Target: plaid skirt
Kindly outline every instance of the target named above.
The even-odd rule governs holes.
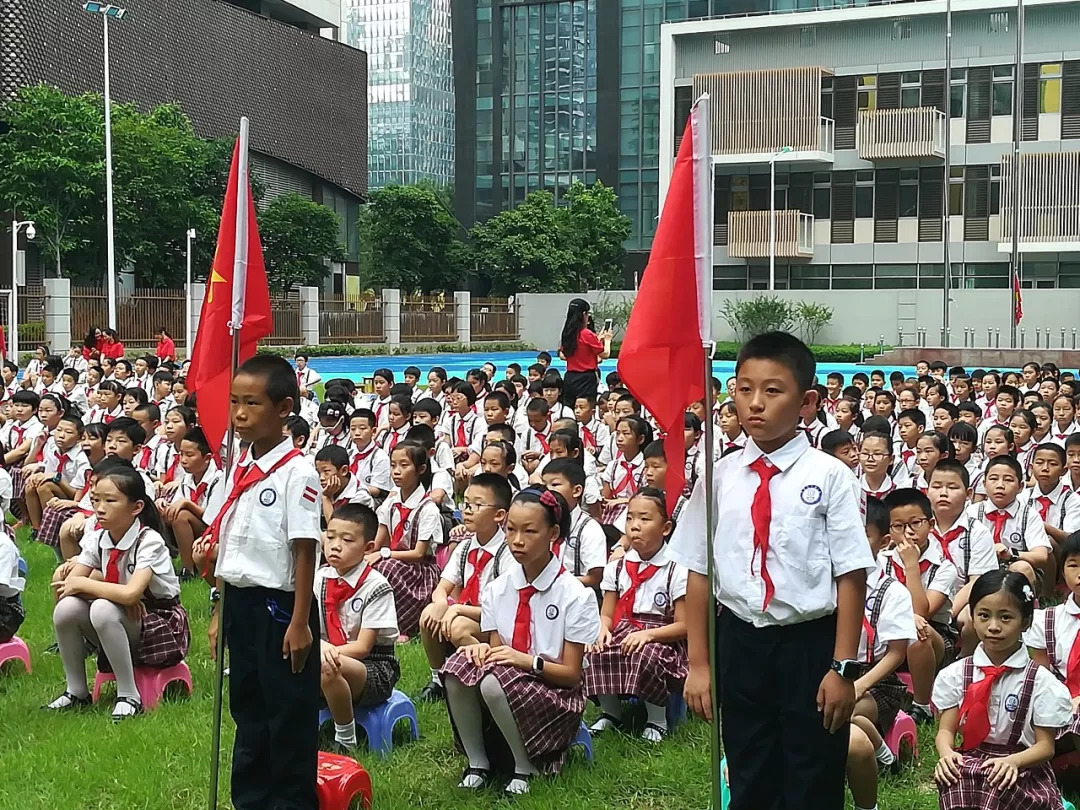
[[[5,643],[11,640],[16,634],[25,619],[25,612],[20,597],[16,596],[0,599],[0,643]]]
[[[1003,790],[995,788],[991,785],[982,767],[985,760],[1009,755],[1018,751],[1017,747],[985,743],[972,750],[964,753],[964,760],[960,767],[960,778],[953,784],[939,790],[939,807],[943,810],[1060,810],[1062,803],[1061,793],[1049,763],[1021,770],[1016,785]]]
[[[140,637],[133,654],[133,665],[160,668],[166,668],[180,663],[186,656],[190,642],[190,631],[187,614],[178,597],[171,599],[144,599],[147,612],[142,621]],[[104,652],[98,651],[98,671],[113,672]]]
[[[25,495],[25,484],[24,475],[22,467],[13,467],[8,470],[12,480],[13,490],[13,500],[22,499]]]
[[[1059,740],[1071,734],[1074,734],[1080,736],[1080,713],[1074,713],[1070,722],[1070,723],[1063,727],[1058,731],[1057,738]]]
[[[895,673],[892,673],[879,683],[867,690],[867,694],[875,701],[878,716],[876,727],[883,736],[888,734],[894,723],[898,712],[902,709],[906,710],[910,706],[911,696],[903,682],[899,679]]]
[[[957,643],[959,639],[959,632],[956,626],[953,622],[946,623],[930,621],[929,624],[941,637],[944,643],[944,656],[939,671],[955,661],[957,649]]]
[[[79,512],[75,507],[62,510],[55,510],[47,507],[43,509],[41,521],[37,536],[37,541],[57,550],[60,544],[59,539],[60,530],[64,522]]]
[[[394,653],[394,647],[390,645],[375,645],[363,661],[367,670],[367,679],[364,691],[360,697],[354,701],[354,705],[364,707],[380,704],[389,700],[395,686],[400,678],[400,664]]]
[[[530,761],[543,773],[558,773],[561,769],[568,751],[578,733],[585,706],[585,699],[581,688],[563,689],[549,685],[534,674],[513,666],[490,664],[478,668],[459,651],[450,656],[440,670],[445,682],[446,676],[453,676],[467,687],[475,687],[489,674],[496,678],[506,694],[510,708]],[[485,741],[499,738],[497,727],[488,717],[485,710]],[[454,735],[459,750],[463,750],[455,726]]]
[[[601,525],[606,526],[614,526],[616,520],[627,510],[627,504],[622,504],[618,505],[608,506],[603,507],[600,520]]]
[[[688,661],[685,641],[673,644],[659,642],[646,644],[642,649],[628,654],[623,652],[619,646],[626,637],[640,629],[625,619],[615,628],[610,645],[602,651],[589,653],[584,671],[584,690],[587,697],[602,695],[633,696],[653,705],[664,705],[672,692],[680,689],[688,671]],[[634,620],[640,622],[642,629],[654,629],[669,624],[661,617],[646,615],[635,615]]]
[[[429,556],[419,563],[411,563],[391,558],[381,559],[373,567],[386,577],[394,592],[399,632],[407,636],[413,636],[418,632],[421,613],[430,601],[432,592],[438,584],[440,577],[440,571],[433,557]]]

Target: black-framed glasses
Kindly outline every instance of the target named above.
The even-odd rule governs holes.
[[[495,508],[495,506],[491,504],[477,503],[464,502],[461,508],[462,512],[470,514],[484,508]]]
[[[899,534],[904,532],[909,529],[915,532],[917,532],[930,522],[926,517],[920,517],[907,522],[895,522],[889,524],[890,531]]]

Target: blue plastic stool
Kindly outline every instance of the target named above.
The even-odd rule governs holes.
[[[593,753],[590,730],[582,720],[577,736],[570,747],[581,746],[584,750],[585,756],[588,762],[592,763],[593,759]]]
[[[19,577],[20,576],[25,578],[28,574],[28,567],[27,563],[24,558],[20,557],[19,556],[17,565]]]
[[[721,769],[721,806],[720,810],[727,810],[730,802],[730,790],[726,780],[723,778],[723,774],[726,767],[726,758],[722,758],[720,767]]]
[[[1063,810],[1075,810],[1074,804],[1063,797],[1062,802],[1063,800]]]
[[[367,739],[368,748],[384,758],[390,755],[393,747],[393,731],[398,722],[407,718],[410,726],[411,739],[415,740],[419,738],[418,722],[415,707],[407,695],[395,689],[387,702],[368,707],[354,707],[355,723],[364,729]],[[328,706],[320,710],[319,721],[320,729],[325,723],[334,721]]]
[[[672,730],[681,723],[685,721],[687,713],[687,707],[681,691],[671,692],[666,702],[666,718],[668,726],[668,731]],[[642,701],[635,696],[626,701],[632,705],[641,705]]]

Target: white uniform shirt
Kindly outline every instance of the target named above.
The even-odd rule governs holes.
[[[312,390],[317,383],[321,382],[322,379],[319,373],[309,366],[296,372],[298,386],[307,390]]]
[[[596,642],[600,628],[599,613],[595,594],[565,569],[557,558],[553,557],[531,585],[539,590],[530,598],[530,642],[528,654],[561,663],[564,644],[568,642],[587,646]],[[497,631],[502,644],[512,644],[519,600],[518,590],[527,585],[523,568],[516,564],[484,589],[481,598],[481,631],[486,632]]]
[[[869,574],[867,580],[864,616],[867,622],[872,624],[875,634],[872,655],[867,654],[868,641],[865,624],[861,632],[857,659],[862,662],[875,663],[885,656],[890,641],[905,640],[914,643],[917,639],[912,601],[908,590],[903,584],[879,568]],[[874,607],[877,607],[877,623],[872,623]],[[886,588],[882,587],[888,579],[892,583]]]
[[[499,528],[494,535],[484,544],[480,545],[474,534],[470,535],[460,542],[454,550],[440,576],[444,580],[451,583],[456,587],[462,587],[473,578],[475,567],[468,559],[471,551],[476,547],[493,556],[484,567],[480,580],[480,595],[484,594],[488,585],[504,573],[512,566],[517,564],[507,546],[504,532]]]
[[[6,436],[6,445],[9,450],[14,450],[26,441],[34,442],[45,431],[45,427],[34,415],[23,423],[12,421]],[[31,462],[34,460],[28,456],[26,461]]]
[[[346,504],[362,504],[374,510],[375,506],[374,500],[363,483],[359,481],[357,476],[350,474],[347,481],[342,489],[333,500],[333,505],[335,508]]]
[[[910,486],[910,480],[916,476],[918,470],[916,462],[916,453],[915,448],[910,448],[901,442],[894,446],[894,457],[896,461],[891,473],[898,482],[903,479],[904,483],[898,483],[898,486]]]
[[[881,483],[876,489],[871,486],[867,480],[865,474],[861,474],[858,480],[859,485],[864,497],[872,496],[882,500],[889,494],[899,487],[889,474],[886,474]]]
[[[171,442],[166,441],[158,444],[153,460],[153,468],[150,472],[156,477],[164,479],[172,470],[172,480],[176,480],[184,473],[179,464],[179,449]]]
[[[118,564],[119,584],[126,584],[137,570],[152,570],[152,576],[148,589],[152,596],[159,599],[170,599],[178,596],[180,592],[179,581],[173,567],[169,551],[162,536],[152,529],[144,528],[141,521],[136,520],[118,542],[114,542],[108,530],[97,528],[85,533],[76,562],[106,575],[111,550],[115,548],[125,552],[120,558]]]
[[[595,459],[610,440],[611,436],[610,430],[604,422],[595,416],[591,422],[579,425],[579,431],[584,447]]]
[[[210,463],[204,472],[200,481],[196,482],[193,475],[185,471],[180,478],[180,484],[176,491],[175,498],[189,500],[205,510],[214,492],[218,487],[224,475],[212,459]],[[206,485],[196,498],[196,494],[202,484]]]
[[[639,452],[633,459],[627,462],[621,457],[612,460],[600,474],[600,480],[602,484],[607,484],[611,489],[611,498],[629,498],[642,486],[644,471],[644,456]],[[621,511],[626,511],[624,505]]]
[[[403,548],[407,547],[411,536],[415,530],[417,543],[428,543],[428,554],[434,554],[434,545],[442,543],[442,525],[439,507],[429,498],[422,508],[417,509],[428,494],[422,486],[418,486],[409,497],[402,502],[400,490],[393,490],[376,512],[381,526],[385,526],[391,537],[391,549],[393,550],[392,539],[401,518],[401,513],[395,506],[401,502],[409,512],[406,518],[401,540]]]
[[[1022,505],[1030,501],[1035,514],[1041,515],[1041,505],[1039,498],[1046,497],[1050,499],[1045,522],[1053,527],[1070,534],[1080,529],[1080,497],[1073,493],[1064,480],[1064,475],[1062,479],[1050,493],[1044,495],[1038,483],[1033,487],[1023,489],[1017,499]]]
[[[388,493],[393,487],[390,471],[390,459],[388,453],[373,442],[361,452],[353,444],[349,448],[351,457],[350,468],[352,474],[362,482],[364,486],[377,488]]]
[[[1063,430],[1059,427],[1057,423],[1053,422],[1051,426],[1049,434],[1046,441],[1052,442],[1064,448],[1067,438],[1077,432],[1078,428],[1076,422],[1070,422],[1067,427]]]
[[[864,523],[860,513],[858,483],[841,461],[811,448],[805,437],[800,434],[766,458],[782,471],[770,481],[771,508],[770,537],[767,567],[776,589],[769,606],[763,611],[765,587],[753,546],[754,529],[750,509],[761,479],[748,465],[764,455],[751,439],[742,451],[722,458],[716,463],[714,497],[716,524],[713,542],[715,565],[714,591],[719,601],[740,619],[759,627],[805,622],[834,613],[836,606],[835,578],[857,570],[871,571],[875,564],[866,540]],[[701,539],[705,534],[705,498],[703,478],[699,480],[669,543],[669,557],[699,574],[707,575],[707,553]]]
[[[586,576],[590,570],[604,567],[607,561],[607,540],[603,529],[599,522],[583,511],[579,505],[571,513],[570,532],[561,545],[559,556],[564,566],[576,577]]]
[[[388,396],[382,399],[373,396],[370,405],[370,409],[375,413],[376,419],[376,428],[382,428],[388,426],[389,412],[389,405],[392,398]]]
[[[167,445],[172,446],[171,443],[167,442],[161,434],[154,433],[145,440],[139,452],[135,458],[135,465],[137,469],[146,471],[155,472],[157,468],[158,458],[159,454],[163,454],[162,446]]]
[[[463,416],[455,412],[451,414],[448,425],[450,442],[453,448],[471,448],[474,444],[478,435],[482,437],[486,431],[486,425],[474,412],[468,411]]]
[[[91,466],[87,457],[78,443],[64,454],[52,443],[52,452],[45,452],[44,471],[46,478],[53,478],[59,473],[62,480],[77,491],[82,488],[90,472]],[[59,464],[61,455],[67,455],[68,458],[61,469]]]
[[[957,572],[957,591],[971,578],[999,569],[992,536],[985,525],[962,512],[957,520],[948,527],[937,526],[931,533],[930,541],[941,547],[942,542],[955,528],[962,528],[962,532],[955,537],[949,540],[947,557],[943,552],[942,556],[951,561]]]
[[[631,577],[625,566],[627,562],[639,562],[639,573],[648,565],[656,566],[657,570],[646,580],[639,585],[635,593],[632,613],[641,615],[664,616],[673,608],[674,602],[685,597],[688,573],[685,568],[669,559],[664,545],[648,560],[643,560],[635,549],[629,549],[622,560],[614,560],[606,564],[600,588],[604,592],[614,592],[619,597],[631,587]]]
[[[338,605],[337,615],[348,642],[356,641],[362,629],[373,629],[377,631],[375,645],[393,647],[399,637],[395,599],[392,588],[386,578],[377,569],[371,569],[363,583],[352,597]],[[351,586],[355,587],[367,566],[367,562],[363,561],[342,577],[337,570],[325,564],[315,571],[313,583],[315,597],[319,604],[320,627],[322,640],[327,640],[326,616],[323,601],[326,581],[342,578]]]
[[[89,409],[89,405],[86,392],[86,386],[77,383],[70,392],[65,392],[64,395],[71,404],[79,408],[82,413],[86,413]]]
[[[123,412],[122,405],[118,405],[110,411],[99,405],[90,410],[85,423],[90,424],[100,422],[108,424],[115,419],[123,416]]]
[[[19,553],[17,548],[6,532],[0,531],[0,599],[8,599],[20,595],[25,589],[25,579],[19,572],[18,564],[19,558]]]
[[[292,449],[291,439],[284,439],[259,459],[251,459],[249,448],[238,461],[238,469],[255,464],[264,472],[274,471],[243,492],[231,506],[222,523],[218,539],[217,575],[236,587],[263,587],[285,591],[295,591],[295,564],[292,547],[295,540],[317,540],[321,536],[320,483],[312,466],[299,455],[273,469]],[[234,485],[235,478],[215,489],[203,519],[208,524],[213,522]]]
[[[9,510],[14,488],[10,473],[5,468],[0,468],[0,510],[5,513]]]
[[[1068,724],[1073,714],[1068,689],[1048,670],[1040,667],[1036,676],[1031,700],[1020,741],[1021,747],[1030,747],[1035,743],[1034,726],[1056,729]],[[985,743],[1005,745],[1009,740],[1027,665],[1030,661],[1027,650],[1022,647],[1003,663],[1011,668],[994,683],[988,703],[990,730]],[[966,659],[960,659],[938,673],[933,689],[932,703],[940,711],[960,707],[964,697],[963,675]],[[973,656],[974,664],[973,684],[984,679],[981,667],[993,666],[980,643]]]
[[[1000,535],[1000,542],[1009,548],[1019,552],[1030,551],[1043,546],[1051,551],[1052,545],[1036,508],[1023,505],[1018,501],[1014,501],[1003,510],[999,510],[988,500],[969,506],[966,514],[983,523],[994,538],[994,523],[986,518],[987,514],[997,511],[1005,511],[1009,516]]]
[[[331,445],[348,448],[351,443],[351,439],[347,430],[343,430],[339,433],[335,435],[320,427],[316,429],[313,437],[310,441],[307,450],[309,454],[313,457],[323,448]]]
[[[1036,610],[1031,627],[1024,633],[1024,642],[1027,647],[1036,650],[1047,650],[1045,619],[1048,610],[1053,611],[1055,623],[1054,632],[1055,649],[1048,655],[1052,667],[1056,669],[1060,678],[1064,679],[1067,675],[1066,668],[1071,650],[1080,631],[1080,606],[1077,605],[1075,596],[1071,595],[1062,604],[1043,610]]]
[[[934,615],[926,617],[932,621],[948,624],[951,619],[951,602],[956,593],[958,577],[956,567],[941,555],[940,545],[931,537],[925,550],[920,556],[921,583],[925,592],[935,591],[945,597],[942,607]],[[904,565],[896,551],[887,550],[880,553],[878,559],[879,568],[887,574],[904,584],[901,578],[905,573]]]
[[[525,452],[536,452],[542,456],[548,453],[548,441],[551,431],[550,422],[539,432],[526,423],[523,429],[517,431],[515,442],[515,449],[520,459]]]
[[[408,423],[397,429],[389,428],[381,435],[379,441],[379,446],[388,454],[401,442],[405,440],[406,435],[412,425]]]

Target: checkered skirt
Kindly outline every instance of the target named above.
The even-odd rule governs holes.
[[[396,684],[400,678],[400,664],[394,653],[394,647],[390,645],[376,645],[363,661],[367,670],[367,679],[364,691],[360,698],[354,701],[355,706],[371,706],[386,702],[390,697]]]
[[[514,666],[499,664],[489,664],[478,668],[459,651],[449,657],[441,669],[442,677],[452,676],[468,687],[476,687],[485,676],[495,677],[503,688],[530,761],[543,773],[556,773],[561,769],[568,751],[578,732],[586,701],[581,687],[565,689],[549,685],[534,674]],[[461,745],[455,727],[455,740],[460,751]],[[485,733],[485,741],[499,736]]]
[[[408,636],[413,636],[418,632],[420,615],[430,601],[432,592],[438,584],[440,577],[440,571],[433,557],[429,556],[417,563],[407,562],[391,558],[380,560],[373,566],[386,577],[394,592],[399,632]]]
[[[1057,738],[1059,740],[1071,734],[1080,736],[1080,714],[1074,713],[1070,722],[1070,723],[1063,727],[1058,731]]]
[[[884,735],[888,734],[894,723],[898,712],[902,709],[906,710],[910,705],[911,696],[903,682],[899,679],[895,673],[892,673],[866,692],[875,701],[878,718],[876,725],[879,731]]]
[[[8,470],[12,480],[13,490],[13,499],[15,500],[24,498],[25,494],[25,481],[24,472],[21,466],[19,467],[13,467]]]
[[[648,643],[640,650],[625,654],[619,646],[627,636],[640,629],[655,629],[671,623],[662,617],[636,614],[632,618],[642,626],[637,628],[630,620],[622,620],[614,630],[611,644],[602,651],[588,654],[584,677],[584,693],[590,697],[601,695],[634,696],[654,705],[664,705],[672,692],[679,689],[688,672],[688,660],[685,642],[673,643]]]
[[[41,521],[37,536],[38,541],[54,549],[59,548],[59,536],[61,527],[66,520],[78,513],[79,509],[73,508],[58,510],[47,507],[43,509]]]
[[[147,612],[143,618],[140,637],[133,655],[133,665],[164,668],[177,664],[184,660],[190,644],[190,631],[187,614],[178,597],[171,599],[143,599]],[[106,672],[113,671],[103,651],[98,653],[98,670]]]
[[[6,643],[17,633],[25,618],[25,612],[19,596],[0,598],[0,643]]]
[[[1021,770],[1016,785],[1006,789],[998,789],[991,785],[982,766],[987,759],[1010,755],[1022,749],[1018,746],[984,744],[965,752],[958,781],[939,791],[939,805],[942,810],[1060,810],[1062,804],[1061,793],[1049,763]]]

